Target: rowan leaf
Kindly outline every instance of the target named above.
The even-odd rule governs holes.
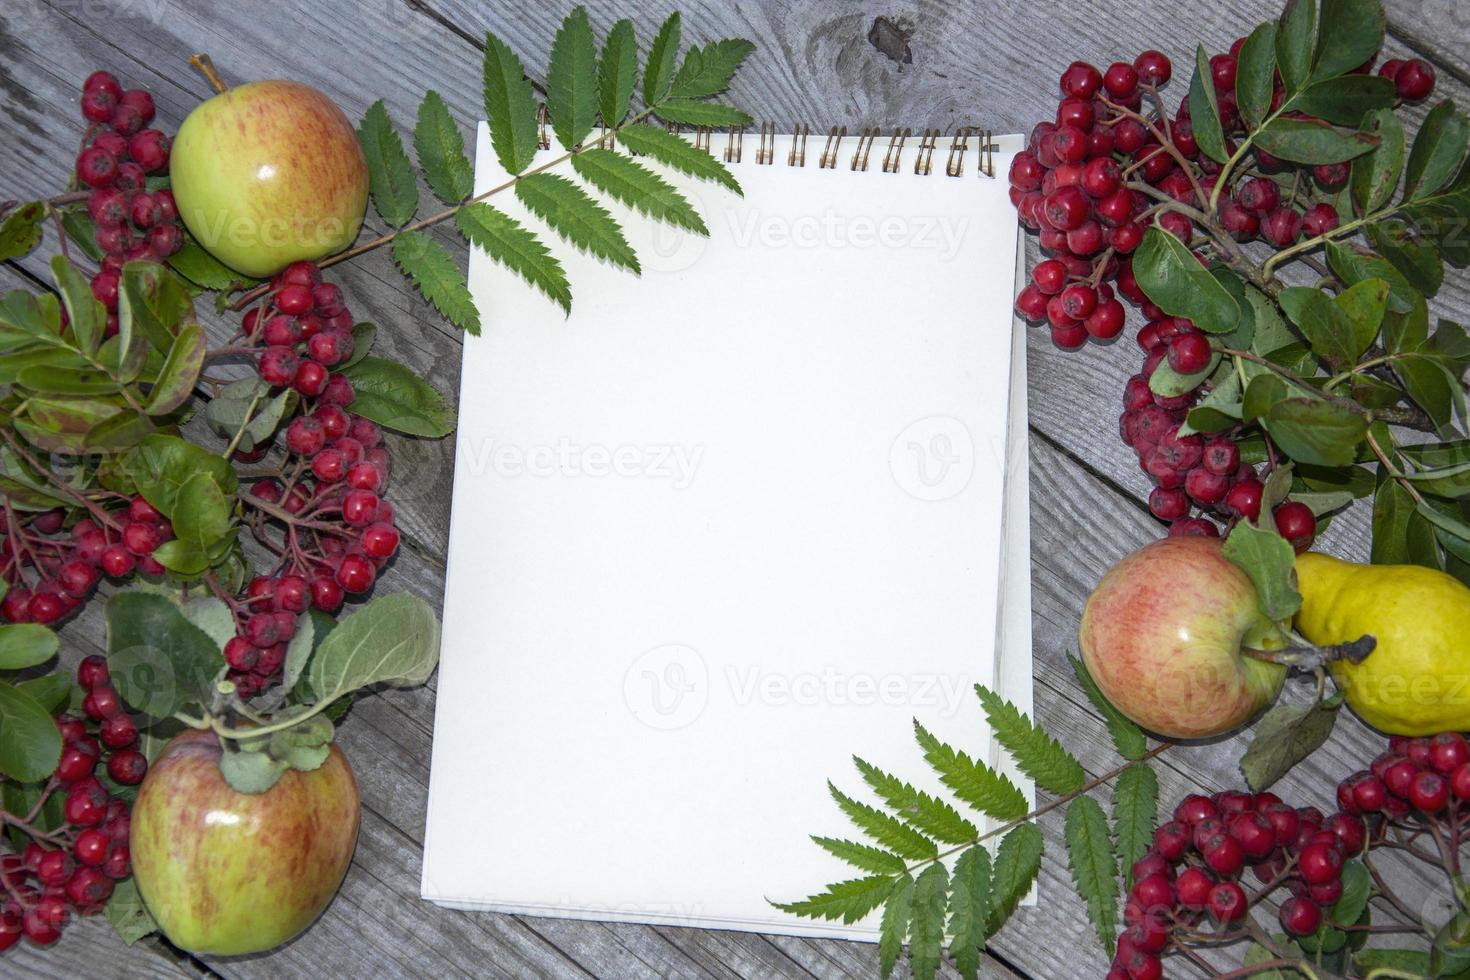
[[[431,190],[445,203],[456,204],[469,197],[473,190],[473,168],[465,152],[462,134],[453,120],[446,102],[438,92],[429,89],[420,105],[414,135],[415,147],[420,167]]]
[[[715,95],[725,90],[734,74],[755,46],[752,42],[737,37],[710,42],[702,47],[691,46],[686,52],[682,63],[670,86],[669,96],[673,98],[701,98]]]
[[[927,835],[945,843],[960,844],[975,840],[979,835],[978,829],[946,802],[920,790],[855,756],[854,762],[864,779],[899,817]]]
[[[1100,805],[1090,796],[1079,796],[1068,806],[1065,823],[1065,833],[1070,871],[1079,896],[1085,901],[1089,917],[1106,952],[1111,956],[1118,923],[1117,892],[1117,864],[1112,850],[1107,821]]]
[[[844,921],[845,925],[855,923],[883,903],[894,890],[896,879],[890,875],[875,875],[839,882],[828,886],[824,891],[811,895],[807,899],[790,903],[771,903],[777,908],[802,917]]]
[[[625,128],[618,133],[618,139],[632,152],[649,156],[661,163],[694,177],[719,183],[738,194],[743,194],[739,184],[729,170],[709,152],[692,144],[687,140],[662,128],[644,123],[638,123]]]
[[[873,840],[908,860],[929,860],[937,857],[938,849],[935,842],[896,818],[845,795],[829,782],[829,791],[840,808],[854,824]]]
[[[970,758],[966,753],[955,749],[937,738],[916,719],[913,723],[916,737],[926,759],[939,775],[941,781],[953,791],[957,797],[980,812],[1000,820],[1012,820],[1024,815],[1029,810],[1026,798],[1010,779],[984,763]]]
[[[1134,765],[1121,773],[1114,787],[1112,808],[1113,818],[1113,837],[1116,853],[1127,887],[1131,887],[1131,866],[1152,847],[1159,789],[1157,776],[1149,765]]]
[[[650,48],[643,76],[643,95],[645,104],[652,107],[663,99],[672,80],[681,35],[681,19],[678,11],[674,11],[662,24],[656,34]]]
[[[598,108],[597,56],[593,35],[585,7],[578,6],[567,15],[554,38],[546,80],[547,104],[552,128],[563,148],[569,151],[583,142],[596,123]]]
[[[885,904],[880,923],[879,949],[880,963],[880,976],[886,980],[896,964],[908,933],[914,884],[912,877],[906,873],[897,879],[895,886]]]
[[[1120,711],[1107,700],[1081,660],[1069,656],[1074,673],[1087,696],[1102,716],[1116,748],[1122,757],[1135,762],[1147,752],[1147,739],[1140,727]]]
[[[935,976],[940,965],[948,896],[948,871],[942,863],[936,862],[925,869],[915,881],[910,912],[910,963],[915,980],[926,980]]]
[[[628,112],[637,74],[637,45],[632,21],[625,18],[615,23],[606,38],[598,64],[599,109],[604,126],[616,129]]]
[[[655,109],[656,115],[670,122],[696,126],[719,127],[745,126],[752,122],[752,117],[747,113],[735,107],[720,103],[699,100],[670,98],[659,103]]]
[[[564,268],[559,261],[541,242],[537,236],[514,219],[483,201],[463,207],[455,216],[456,225],[467,240],[486,251],[491,257],[535,286],[569,313],[571,308],[571,292]]]
[[[1019,768],[1044,788],[1059,795],[1073,792],[1082,786],[1085,777],[1081,764],[1055,740],[1009,702],[978,683],[975,689],[981,701],[995,737],[1014,757]]]
[[[888,851],[865,844],[842,839],[812,836],[813,841],[831,854],[861,870],[879,874],[902,874],[906,869],[906,862],[898,856]]]
[[[393,227],[400,227],[412,220],[417,209],[418,195],[412,165],[381,98],[368,108],[358,128],[358,136],[368,165],[370,194],[375,207],[384,222]]]
[[[492,147],[500,164],[507,173],[517,176],[530,166],[538,147],[538,128],[533,90],[520,59],[505,43],[492,33],[487,33],[483,63],[483,95],[491,136]]]
[[[637,273],[641,270],[637,258],[616,222],[607,211],[576,184],[562,176],[544,172],[525,177],[515,183],[516,194],[525,205],[563,238],[577,247]]]
[[[394,260],[430,303],[451,322],[472,335],[478,335],[480,331],[479,315],[468,289],[464,275],[446,250],[422,232],[400,232],[394,239],[392,249]]]
[[[950,950],[957,970],[961,976],[970,980],[977,976],[981,953],[985,946],[991,881],[991,861],[989,851],[978,845],[963,852],[955,862],[951,878],[949,931],[951,938]]]
[[[1018,825],[1006,834],[997,850],[993,866],[987,927],[987,934],[993,934],[1002,927],[1016,906],[1029,890],[1039,872],[1044,843],[1041,831],[1036,824],[1028,822]]]
[[[704,221],[680,192],[663,178],[629,158],[606,148],[590,148],[571,158],[572,167],[581,177],[599,189],[643,214],[706,236],[709,232]]]

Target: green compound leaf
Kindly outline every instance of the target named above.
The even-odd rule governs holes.
[[[928,980],[936,975],[941,959],[948,894],[948,872],[943,864],[936,862],[925,869],[916,880],[913,892],[910,914],[910,961],[915,980]]]
[[[913,723],[916,737],[926,759],[939,775],[941,781],[953,791],[958,798],[986,815],[1001,820],[1021,818],[1028,810],[1028,803],[1023,793],[1007,776],[940,741],[916,719]]]
[[[728,169],[709,152],[662,128],[642,123],[638,123],[627,127],[618,133],[618,139],[632,152],[649,156],[661,163],[699,179],[717,182],[738,194],[743,193],[737,181]]]
[[[516,182],[515,191],[522,203],[567,241],[581,249],[637,273],[640,269],[637,258],[618,225],[607,211],[576,184],[562,176],[543,172],[526,177]]]
[[[543,245],[537,236],[514,219],[484,202],[463,207],[455,216],[455,224],[467,240],[486,251],[491,257],[536,287],[570,314],[572,297],[565,271],[558,259]]]
[[[661,25],[652,42],[644,71],[643,94],[645,104],[652,107],[663,99],[672,80],[681,35],[681,21],[679,11],[674,11]]]
[[[591,148],[571,158],[572,168],[584,179],[600,190],[649,217],[707,236],[709,231],[703,220],[681,193],[661,177],[633,160],[607,149]]]
[[[986,933],[993,935],[1001,928],[1034,882],[1039,872],[1044,843],[1040,828],[1035,823],[1023,823],[1010,830],[1002,840],[995,857],[990,892],[990,907]]]
[[[533,89],[521,62],[512,49],[492,33],[487,33],[483,65],[484,102],[491,134],[492,147],[500,164],[508,174],[519,175],[530,166],[538,147],[538,129]]]
[[[452,323],[472,335],[478,335],[480,331],[479,315],[469,291],[464,275],[455,261],[443,247],[422,232],[400,232],[393,240],[392,251],[395,262],[433,306]]]
[[[1106,818],[1100,805],[1092,797],[1080,796],[1068,804],[1065,826],[1069,868],[1078,893],[1086,903],[1089,917],[1106,952],[1111,956],[1118,925],[1117,884],[1118,868],[1113,854]]]
[[[1081,764],[1055,740],[1008,701],[981,685],[975,686],[996,739],[1015,757],[1018,767],[1046,790],[1061,795],[1073,792],[1082,787],[1085,777]]]
[[[859,829],[876,842],[908,860],[932,860],[938,856],[937,844],[905,823],[879,810],[845,795],[829,782],[829,791],[839,807]]]
[[[897,879],[892,893],[885,904],[881,919],[879,940],[880,976],[886,980],[896,964],[908,933],[914,885],[912,877],[905,873]]]
[[[687,50],[684,60],[670,87],[669,96],[675,98],[699,98],[712,96],[724,91],[743,61],[756,48],[753,43],[744,39],[730,38],[711,42],[702,47],[692,47]]]
[[[1141,759],[1147,751],[1147,739],[1140,727],[1110,703],[1103,694],[1080,659],[1069,656],[1075,676],[1092,703],[1102,716],[1119,754],[1132,762]]]
[[[874,875],[836,883],[804,900],[790,903],[771,903],[777,908],[802,917],[841,921],[850,924],[857,922],[885,901],[895,888],[896,879],[890,875]]]
[[[723,127],[744,126],[752,123],[752,117],[744,111],[726,104],[689,99],[669,98],[658,104],[655,111],[658,116],[670,122],[694,126]]]
[[[415,148],[420,167],[431,190],[446,204],[456,204],[469,197],[473,189],[473,169],[464,149],[463,136],[453,120],[446,102],[438,92],[429,89],[419,107],[414,135]]]
[[[417,209],[418,195],[412,166],[399,136],[387,112],[384,102],[380,99],[369,107],[358,128],[358,136],[368,165],[370,194],[376,209],[385,223],[397,229],[411,221]]]
[[[811,836],[813,841],[831,854],[861,870],[879,874],[903,874],[907,866],[904,860],[891,852],[865,844],[847,840],[817,836]]]
[[[1115,784],[1113,799],[1113,836],[1116,854],[1127,886],[1131,887],[1131,868],[1152,846],[1159,790],[1157,776],[1149,765],[1135,765],[1123,771]]]
[[[569,150],[581,144],[594,127],[598,113],[598,88],[596,48],[586,9],[578,5],[566,16],[553,41],[547,77],[547,105],[552,128],[563,148]]]
[[[860,758],[854,757],[854,762],[865,780],[884,801],[899,817],[925,834],[945,843],[960,844],[974,841],[979,835],[978,829],[946,802],[922,791],[896,777],[873,766]]]
[[[598,66],[599,96],[599,110],[604,126],[616,128],[628,113],[636,79],[638,54],[633,22],[627,18],[616,22],[605,40]]]
[[[978,974],[980,956],[985,946],[990,899],[991,875],[990,853],[982,846],[977,845],[961,853],[954,866],[951,879],[949,932],[951,936],[950,950],[957,970],[963,978],[975,978]]]

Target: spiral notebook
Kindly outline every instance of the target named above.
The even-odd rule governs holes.
[[[484,333],[465,338],[422,897],[448,906],[540,915],[874,939],[876,916],[851,925],[798,919],[772,907],[856,874],[806,836],[858,837],[829,795],[827,780],[869,803],[853,754],[940,793],[913,739],[913,722],[1004,768],[971,687],[981,681],[1030,711],[1031,671],[1024,344],[1012,313],[1019,237],[1003,174],[1022,141],[981,132],[779,134],[769,125],[758,132],[688,136],[728,163],[745,196],[659,168],[703,214],[708,238],[656,224],[606,199],[643,263],[637,277],[548,238],[576,294],[570,316],[476,249],[468,270]],[[505,182],[482,124],[478,137],[477,189]],[[508,193],[495,205],[539,228]]]

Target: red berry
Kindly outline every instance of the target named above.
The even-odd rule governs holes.
[[[72,783],[92,776],[99,758],[97,751],[84,745],[74,744],[64,747],[56,771],[56,777],[65,783]]]
[[[1109,94],[1115,100],[1126,99],[1133,95],[1137,88],[1139,80],[1139,72],[1134,66],[1125,62],[1115,62],[1108,69],[1103,77],[1103,84]]]
[[[1176,336],[1170,343],[1167,356],[1171,368],[1178,373],[1184,375],[1196,374],[1206,369],[1213,355],[1213,350],[1207,337],[1198,333],[1189,333]]]
[[[326,441],[326,434],[320,422],[311,416],[300,416],[292,420],[287,429],[286,438],[287,446],[291,452],[306,456],[312,456],[322,449]]]
[[[1060,81],[1060,89],[1065,96],[1086,99],[1090,99],[1103,84],[1103,76],[1094,66],[1077,60],[1071,64],[1062,75]]]
[[[281,312],[294,316],[309,313],[314,307],[314,303],[311,289],[302,285],[290,284],[283,287],[274,298],[274,304]]]
[[[82,183],[90,187],[97,188],[108,186],[117,178],[118,164],[116,157],[106,150],[96,146],[92,146],[82,151],[77,158],[76,167],[77,176]]]
[[[1405,61],[1393,76],[1399,97],[1407,101],[1417,101],[1428,97],[1434,89],[1436,78],[1434,68],[1428,63],[1418,58]]]
[[[1174,889],[1168,878],[1162,874],[1153,874],[1140,879],[1135,883],[1130,895],[1146,910],[1159,909],[1168,909],[1174,902]]]
[[[80,827],[89,827],[100,823],[105,816],[107,804],[107,794],[94,779],[74,784],[67,792],[63,809],[63,815],[67,821]]]
[[[135,749],[125,749],[114,752],[108,759],[107,768],[109,776],[116,782],[123,785],[135,785],[143,780],[147,770],[147,759],[141,752]]]
[[[1444,807],[1449,799],[1450,787],[1444,777],[1438,773],[1426,770],[1416,774],[1410,785],[1409,801],[1416,809],[1427,814],[1436,813]]]
[[[122,543],[125,548],[134,555],[141,556],[150,554],[162,543],[162,537],[158,525],[133,521],[124,526],[122,534]]]
[[[170,141],[163,133],[155,129],[144,129],[133,135],[129,141],[129,157],[147,172],[156,173],[166,169],[169,161]]]
[[[1207,902],[1210,916],[1219,922],[1226,923],[1240,920],[1248,913],[1249,907],[1247,897],[1239,884],[1232,881],[1218,883],[1210,890]]]
[[[1062,307],[1067,316],[1073,319],[1080,320],[1084,319],[1096,309],[1097,303],[1097,291],[1092,287],[1081,283],[1077,283],[1067,287],[1060,295]]]
[[[1316,527],[1315,516],[1308,506],[1298,501],[1287,501],[1272,511],[1278,532],[1291,543],[1298,553],[1305,552],[1310,546],[1315,535]]]
[[[1258,234],[1260,227],[1260,221],[1257,215],[1235,200],[1231,199],[1225,202],[1221,209],[1220,220],[1222,227],[1236,239],[1242,241],[1250,240]]]
[[[342,590],[332,578],[318,577],[311,580],[310,586],[313,606],[323,612],[334,613],[341,607],[343,600]]]
[[[1180,872],[1175,887],[1179,902],[1187,908],[1198,910],[1203,908],[1208,902],[1210,893],[1216,884],[1215,880],[1204,869],[1192,866]]]
[[[1300,819],[1295,809],[1279,801],[1265,806],[1261,811],[1273,825],[1277,846],[1286,847],[1295,842],[1300,826]]]
[[[65,895],[84,915],[96,910],[111,896],[114,887],[112,879],[96,867],[85,867],[77,871],[65,885]],[[98,864],[105,863],[105,858]]]
[[[1172,522],[1188,515],[1190,505],[1188,496],[1184,490],[1156,487],[1150,494],[1148,500],[1149,510],[1160,520]]]
[[[1168,82],[1171,78],[1172,68],[1169,58],[1161,52],[1156,50],[1146,50],[1134,59],[1133,66],[1137,72],[1140,82],[1151,85],[1160,86]]]
[[[1430,740],[1430,765],[1436,771],[1444,775],[1450,775],[1462,765],[1470,761],[1470,748],[1464,736],[1457,732],[1447,732],[1433,736]]]
[[[110,684],[110,674],[106,659],[102,655],[94,654],[83,658],[77,669],[77,681],[85,689],[89,691],[99,686]]]
[[[135,557],[122,545],[111,545],[102,552],[100,563],[103,570],[107,575],[116,578],[122,577],[128,574],[133,570],[135,563]]]
[[[1463,800],[1470,799],[1470,763],[1466,763],[1457,768],[1450,778],[1451,789],[1456,799]]]
[[[1233,512],[1252,521],[1258,518],[1263,499],[1264,486],[1259,480],[1247,479],[1235,483],[1225,496],[1225,505]]]
[[[1173,814],[1174,820],[1191,826],[1205,820],[1218,817],[1219,812],[1215,802],[1208,797],[1198,794],[1192,794],[1185,797],[1176,807]]]
[[[1215,834],[1201,850],[1206,865],[1217,874],[1223,876],[1233,876],[1239,873],[1245,862],[1245,853],[1241,844],[1233,837],[1222,834]]]
[[[232,670],[246,672],[253,670],[258,660],[260,651],[249,643],[244,637],[236,636],[227,641],[224,650],[224,656],[228,665]]]
[[[45,895],[40,898],[27,910],[23,913],[23,930],[28,940],[34,944],[47,947],[58,939],[67,919],[67,908],[65,900],[60,895]]]
[[[1229,824],[1229,833],[1240,845],[1248,859],[1258,860],[1268,857],[1276,847],[1276,833],[1272,822],[1264,815],[1257,812],[1243,812],[1236,815]]]
[[[263,354],[259,366],[260,376],[269,384],[275,386],[283,386],[291,384],[296,376],[299,361],[296,354],[289,346],[270,346]]]
[[[364,553],[373,558],[390,558],[397,550],[400,538],[399,533],[391,524],[381,523],[374,523],[365,528],[362,535],[361,542]]]
[[[1087,220],[1090,208],[1090,203],[1084,191],[1075,186],[1059,187],[1047,195],[1043,207],[1044,218],[1053,228],[1063,231],[1071,230],[1079,227]]]
[[[1341,851],[1335,846],[1324,842],[1311,843],[1299,856],[1298,869],[1304,880],[1309,884],[1321,884],[1334,879],[1340,875],[1343,858]]]
[[[1343,813],[1339,813],[1330,818],[1325,825],[1326,829],[1336,836],[1341,845],[1345,855],[1354,855],[1362,851],[1366,841],[1366,829],[1362,819]]]
[[[80,832],[73,845],[73,855],[80,864],[91,867],[100,867],[104,862],[112,840],[105,830],[93,828]]]
[[[360,555],[350,554],[344,557],[336,572],[335,581],[346,593],[357,594],[365,593],[372,587],[377,571],[369,560]]]
[[[329,376],[327,368],[314,360],[302,360],[297,367],[292,384],[305,397],[316,397],[322,394],[326,388]]]
[[[1302,216],[1302,229],[1308,236],[1318,237],[1338,227],[1340,220],[1336,209],[1330,204],[1323,202],[1310,207]]]
[[[1321,921],[1321,908],[1309,898],[1299,897],[1288,898],[1280,907],[1278,917],[1281,927],[1288,935],[1303,936],[1313,933],[1319,928]]]
[[[1047,297],[1033,282],[1027,285],[1018,296],[1015,305],[1016,311],[1025,319],[1033,323],[1038,322],[1045,318]]]
[[[1266,215],[1262,223],[1262,236],[1269,242],[1279,248],[1284,248],[1296,242],[1300,235],[1303,216],[1290,207],[1279,207]]]
[[[94,720],[101,721],[118,714],[122,709],[116,692],[111,687],[98,687],[87,694],[83,701],[83,711]]]

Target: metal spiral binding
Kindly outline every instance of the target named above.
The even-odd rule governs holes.
[[[695,137],[693,146],[706,152],[711,152],[711,140],[712,128],[708,126],[697,126],[694,131]]]
[[[886,173],[895,173],[899,171],[902,152],[905,140],[913,133],[907,128],[902,129],[896,129],[889,143],[882,162],[882,170]]]
[[[847,131],[845,126],[833,126],[830,131],[825,145],[819,160],[819,169],[835,169],[841,142]]]
[[[774,123],[762,123],[760,129],[760,141],[757,151],[755,161],[758,165],[769,165],[773,163],[776,128]]]
[[[805,167],[806,147],[810,129],[806,124],[800,124],[793,129],[793,144],[788,156],[788,165]]]
[[[941,134],[940,130],[936,128],[924,129],[914,165],[914,174],[928,176],[932,171],[932,158]]]
[[[538,148],[544,150],[551,148],[548,133],[549,113],[546,105],[543,103],[538,106],[537,112],[538,132]]]
[[[951,177],[961,176],[963,168],[965,154],[968,148],[968,141],[971,130],[967,127],[959,127],[956,131],[952,140],[946,166],[946,174]]]
[[[981,130],[979,137],[979,168],[981,173],[990,178],[995,178],[995,165],[994,154],[997,147],[994,142],[994,133],[989,130]]]
[[[724,154],[725,163],[741,163],[743,148],[743,138],[744,126],[731,127]]]
[[[850,167],[852,171],[867,171],[871,149],[881,130],[877,127],[866,127],[860,131],[858,145],[853,154]]]

